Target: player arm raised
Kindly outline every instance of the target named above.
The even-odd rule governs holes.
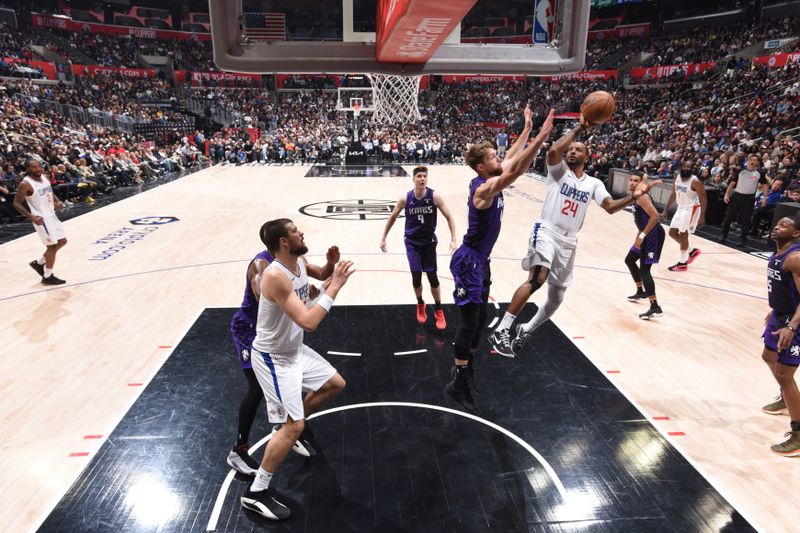
[[[454,253],[457,247],[455,223],[450,211],[443,199],[438,193],[434,192],[433,197],[434,203],[442,213],[447,221],[451,236],[450,246],[449,244],[450,254]]]
[[[563,161],[564,154],[577,137],[584,132],[589,129],[590,125],[581,114],[579,126],[565,133],[562,137],[555,141],[548,151],[546,160],[548,166],[555,166]],[[551,175],[556,181],[561,178],[564,174],[556,176],[551,173]]]
[[[334,269],[331,281],[327,288],[326,293],[315,306],[308,308],[293,290],[291,281],[283,272],[277,269],[268,269],[262,277],[261,288],[261,296],[279,305],[286,315],[306,332],[313,332],[328,313],[333,300],[355,270],[351,261],[340,261]],[[328,300],[323,301],[327,295]]]
[[[326,265],[322,267],[309,264],[304,256],[302,259],[305,263],[308,275],[318,280],[327,280],[332,274],[336,265],[339,261],[340,257],[338,246],[331,246],[326,253]]]
[[[534,139],[520,154],[511,165],[498,176],[490,178],[477,188],[472,199],[474,206],[478,209],[485,209],[489,207],[494,198],[505,188],[510,185],[523,173],[529,168],[543,142],[546,140],[552,130],[555,111],[551,110],[540,131]]]
[[[13,206],[17,211],[32,222],[37,225],[43,224],[43,218],[32,214],[25,206],[26,197],[33,193],[33,187],[27,182],[21,181],[13,200]]]
[[[406,206],[406,196],[401,196],[392,211],[385,225],[380,244],[381,251],[385,253],[387,251],[386,244],[386,238],[390,230],[394,224],[400,213]]]
[[[697,193],[700,202],[701,210],[700,214],[700,218],[698,222],[698,228],[705,226],[705,217],[707,205],[707,196],[705,188],[703,184],[700,180],[695,180],[692,185],[693,190]]]
[[[779,351],[783,350],[790,346],[791,341],[800,325],[800,305],[798,305],[788,323],[783,327],[773,332],[778,338],[777,347]],[[791,272],[794,280],[795,287],[800,287],[800,257],[800,253],[793,253],[785,260],[783,268]],[[800,289],[797,293],[800,294]]]
[[[502,165],[504,170],[512,165],[526,144],[532,131],[533,124],[532,117],[532,112],[529,105],[526,105],[524,112],[525,125],[519,136],[511,147],[506,152]]]

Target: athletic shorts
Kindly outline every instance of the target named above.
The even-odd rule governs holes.
[[[701,213],[701,209],[700,204],[686,208],[681,208],[677,209],[672,218],[670,224],[670,228],[677,228],[679,233],[683,233],[688,232],[693,234],[697,227]]]
[[[44,217],[42,225],[34,224],[34,227],[41,240],[45,246],[48,246],[57,244],[58,240],[66,238],[66,234],[63,226],[60,220],[55,217]]]
[[[489,259],[462,245],[456,251],[452,257],[450,264],[450,269],[454,279],[455,289],[453,294],[456,305],[460,306],[472,303],[482,304],[488,301],[489,288],[491,284],[491,272]]]
[[[265,396],[269,422],[274,424],[286,422],[288,416],[295,421],[305,419],[302,393],[318,390],[337,373],[334,367],[318,353],[306,345],[301,345],[297,352],[288,355],[268,354],[252,348],[252,367]]]
[[[529,242],[528,252],[521,264],[523,270],[529,271],[539,264],[549,269],[548,283],[567,288],[572,284],[577,241],[573,235],[566,235],[547,223],[537,222],[533,228]]]
[[[251,359],[252,343],[256,335],[256,324],[236,314],[235,314],[231,323],[231,329],[232,337],[238,356],[241,369],[247,369],[252,368]]]
[[[778,352],[778,362],[786,365],[795,367],[800,366],[800,335],[795,334],[791,341],[790,346],[779,352],[777,349],[778,336],[772,333],[778,330],[786,325],[791,316],[787,315],[779,317],[773,312],[765,328],[763,336],[765,347],[773,351]]]
[[[437,272],[437,262],[436,249],[437,243],[433,243],[425,245],[415,245],[406,240],[405,243],[408,262],[411,272]]]
[[[659,263],[660,257],[663,247],[665,239],[665,232],[662,226],[658,224],[649,232],[643,241],[640,251],[640,259],[641,263],[651,265]]]

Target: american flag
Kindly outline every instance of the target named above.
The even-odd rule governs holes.
[[[286,31],[285,14],[281,13],[261,13],[251,12],[243,14],[243,24],[244,36],[252,40],[275,41],[281,41],[286,40]]]

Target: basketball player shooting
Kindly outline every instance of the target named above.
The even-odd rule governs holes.
[[[584,169],[590,154],[588,146],[575,140],[594,125],[582,113],[579,125],[556,141],[547,153],[547,193],[540,218],[534,225],[530,236],[528,253],[522,261],[522,268],[528,271],[528,279],[515,291],[510,304],[502,319],[489,339],[496,352],[509,358],[520,352],[535,329],[550,318],[563,301],[565,292],[572,282],[578,232],[583,224],[589,203],[592,199],[608,213],[613,214],[638,199],[660,181],[642,181],[631,194],[615,201],[606,190],[602,181],[585,173]],[[547,298],[531,321],[517,326],[515,338],[511,340],[510,329],[516,317],[533,293],[548,282]]]

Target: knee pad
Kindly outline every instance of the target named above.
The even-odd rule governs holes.
[[[539,279],[541,271],[543,267],[540,265],[536,265],[534,268],[533,276],[527,281],[530,286],[530,293],[532,294],[544,284],[539,283]]]
[[[420,288],[422,284],[421,282],[422,276],[422,272],[412,272],[412,284],[414,288]]]
[[[427,272],[427,277],[430,284],[431,288],[438,288],[440,284],[439,281],[437,273],[435,271],[433,272]]]

